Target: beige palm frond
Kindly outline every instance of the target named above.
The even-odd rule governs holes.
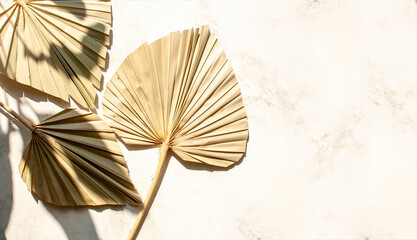
[[[248,135],[247,117],[245,112],[239,87],[231,66],[215,35],[210,32],[209,27],[205,26],[200,29],[192,29],[181,32],[174,32],[150,44],[144,44],[127,57],[108,84],[103,98],[103,112],[110,125],[127,145],[148,145],[161,146],[159,166],[150,190],[144,204],[144,208],[140,213],[129,238],[134,238],[137,230],[142,224],[152,202],[162,178],[163,170],[167,165],[166,152],[169,148],[183,161],[220,167],[228,167],[239,161],[245,152]]]
[[[19,165],[19,171],[29,190],[38,196],[42,200],[48,203],[59,206],[89,206],[112,205],[123,205],[127,203],[133,205],[141,205],[141,200],[130,178],[127,166],[120,148],[118,144],[114,133],[110,127],[95,114],[78,109],[66,109],[37,124],[31,124],[5,105],[0,103],[1,107],[10,113],[32,131],[32,137],[26,147]]]
[[[0,73],[10,79],[22,84],[27,85],[48,94],[68,102],[70,96],[83,107],[93,109],[96,93],[95,88],[100,88],[100,83],[102,76],[102,70],[105,66],[106,55],[110,42],[109,38],[111,21],[111,6],[109,1],[105,0],[16,0],[0,8]]]

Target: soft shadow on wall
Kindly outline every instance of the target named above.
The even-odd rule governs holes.
[[[93,222],[87,208],[80,209],[60,208],[43,204],[43,205],[54,217],[61,226],[63,230],[64,230],[68,240],[75,240],[82,239],[97,240],[99,239]]]
[[[10,143],[9,139],[11,124],[9,123],[5,127],[0,124],[0,190],[1,188],[0,195],[0,240],[6,239],[5,235],[5,231],[7,227],[9,220],[13,201],[12,190],[11,166],[9,160],[8,155],[10,151]],[[4,133],[2,129],[7,129]]]
[[[13,189],[12,172],[16,173],[17,171],[12,171],[12,167],[15,167],[20,159],[10,159],[11,147],[13,143],[11,138],[12,136],[17,137],[16,134],[23,139],[24,144],[30,139],[30,131],[27,131],[25,127],[21,126],[19,122],[11,117],[7,112],[0,108],[0,115],[5,116],[6,122],[3,118],[0,122],[0,239],[6,239],[5,232],[9,222],[13,203]],[[21,112],[21,102],[18,101],[16,111],[24,116]],[[3,90],[5,88],[1,76],[0,77],[0,86]],[[9,105],[8,99],[0,99],[7,105]]]

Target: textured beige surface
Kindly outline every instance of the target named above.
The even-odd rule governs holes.
[[[151,212],[141,231],[142,239],[346,239],[417,238],[415,224],[417,220],[417,147],[417,2],[413,0],[323,0],[267,1],[182,1],[178,2],[148,1],[120,1],[113,2],[114,20],[113,44],[109,53],[110,66],[105,76],[108,81],[126,56],[145,41],[151,42],[173,31],[209,24],[220,40],[238,80],[248,117],[250,136],[246,155],[241,164],[227,171],[189,171],[177,161],[171,161]],[[17,166],[24,147],[29,138],[24,129],[9,125],[7,118],[0,117],[0,151],[1,161],[0,188],[0,230],[7,226],[5,233],[9,239],[124,239],[139,210],[134,208],[63,211],[37,203],[29,193],[19,176]],[[157,163],[158,149],[125,152],[133,180],[141,196],[145,196]],[[1,93],[0,98],[28,118],[36,122],[61,109],[52,103],[36,103],[32,100],[22,98],[18,88],[11,96]]]

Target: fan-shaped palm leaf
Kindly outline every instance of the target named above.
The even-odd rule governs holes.
[[[109,38],[111,19],[111,6],[109,1],[105,0],[16,0],[0,9],[0,73],[22,84],[27,85],[68,102],[70,96],[83,107],[94,108],[95,88],[99,88],[102,75],[102,70],[105,66],[106,53],[109,45]]]
[[[136,236],[136,229],[140,228],[149,209],[161,180],[167,161],[165,158],[166,152],[169,148],[184,161],[221,167],[227,167],[237,162],[243,155],[246,149],[248,134],[247,120],[239,88],[233,71],[215,35],[210,33],[208,26],[198,29],[172,33],[150,44],[144,44],[127,57],[108,84],[104,95],[103,106],[103,112],[110,125],[127,145],[161,145],[159,166],[150,190],[144,204],[144,208],[140,213],[129,238]]]
[[[9,108],[0,102],[1,107],[5,109],[32,131],[32,137],[26,147],[19,165],[19,171],[29,190],[48,203],[60,206],[78,206],[123,205],[127,202],[132,205],[140,205],[141,201],[135,188],[130,179],[127,166],[112,129],[95,114],[77,109],[66,109],[37,124],[31,124]]]

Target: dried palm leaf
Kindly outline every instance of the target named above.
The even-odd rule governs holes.
[[[169,148],[183,161],[220,167],[228,167],[240,160],[245,152],[248,135],[247,119],[243,104],[239,87],[232,69],[215,35],[211,33],[206,25],[200,29],[192,29],[181,32],[174,32],[150,44],[144,44],[126,58],[108,84],[103,98],[103,112],[110,125],[127,145],[149,145],[160,146],[160,158],[156,174],[144,204],[144,209],[140,212],[134,227],[129,238],[134,238],[142,224],[155,196],[167,164],[166,154]]]
[[[94,101],[96,94],[95,88],[99,88],[108,48],[111,20],[111,6],[108,0],[15,0],[4,6],[0,6],[0,73],[9,78],[22,84],[30,86],[45,93],[69,102],[69,95],[84,108],[94,109]]]
[[[134,205],[140,205],[141,201],[135,188],[130,179],[127,166],[115,136],[111,128],[95,114],[77,109],[66,109],[50,117],[38,124],[31,124],[1,102],[0,106],[22,123],[26,127],[32,131],[32,137],[26,147],[19,165],[19,171],[29,190],[48,203],[59,206],[88,206],[111,205],[123,205],[127,203]]]

